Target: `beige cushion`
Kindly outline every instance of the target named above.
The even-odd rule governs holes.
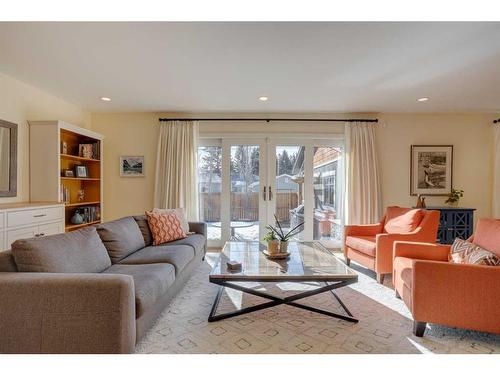
[[[120,219],[104,223],[97,226],[97,230],[100,237],[109,254],[110,257],[113,264],[118,262],[130,254],[145,246],[143,235],[142,235],[138,225],[133,217],[125,217]]]
[[[126,265],[116,264],[104,271],[104,273],[113,274],[129,275],[133,277],[134,281],[135,298],[136,306],[136,318],[140,317],[145,311],[154,306],[157,300],[164,295],[175,280],[175,271],[173,266],[169,264],[153,264],[131,265]]]
[[[89,227],[72,232],[43,237],[19,240],[15,241],[12,245],[12,251],[17,267],[20,272],[42,272],[65,273],[95,273],[102,272],[111,265],[111,261],[105,248],[96,231],[96,227]]]

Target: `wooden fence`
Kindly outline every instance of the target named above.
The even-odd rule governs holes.
[[[231,193],[230,200],[230,221],[259,221],[258,202],[258,192],[246,193],[237,193]],[[217,222],[221,220],[221,193],[200,193],[199,197],[200,201],[200,218],[207,222]],[[276,214],[279,220],[286,222],[290,220],[289,210],[298,206],[298,194],[295,192],[278,192],[276,195]]]

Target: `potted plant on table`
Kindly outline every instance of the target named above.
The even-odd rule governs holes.
[[[269,230],[266,234],[263,239],[267,242],[268,252],[271,254],[275,254],[279,252],[279,242],[275,234],[272,230],[269,229]]]
[[[451,206],[457,206],[460,199],[461,198],[462,198],[464,194],[464,190],[452,189],[449,195],[448,194],[448,198],[445,202],[445,204],[449,204]]]
[[[294,227],[289,231],[285,234],[281,225],[279,221],[275,215],[274,215],[276,223],[275,227],[269,225],[265,228],[270,229],[266,237],[271,233],[272,233],[275,239],[279,241],[279,252],[286,253],[288,248],[288,242],[291,237],[300,232],[299,228],[303,225],[303,221]],[[271,250],[270,251],[271,254]]]

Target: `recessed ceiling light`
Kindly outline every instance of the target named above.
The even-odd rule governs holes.
[[[427,97],[421,97],[423,98],[418,98],[417,101],[420,102],[424,102],[429,100],[429,98]]]
[[[266,96],[260,96],[258,99],[261,101],[268,101],[269,98]]]
[[[103,101],[110,102],[111,100],[111,98],[107,97],[101,97],[100,99]]]

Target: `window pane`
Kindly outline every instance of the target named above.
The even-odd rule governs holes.
[[[222,173],[222,148],[219,146],[200,146],[198,149],[198,183],[199,205],[199,216],[200,220],[206,222],[208,227],[208,240],[221,240],[221,220],[220,212]]]

